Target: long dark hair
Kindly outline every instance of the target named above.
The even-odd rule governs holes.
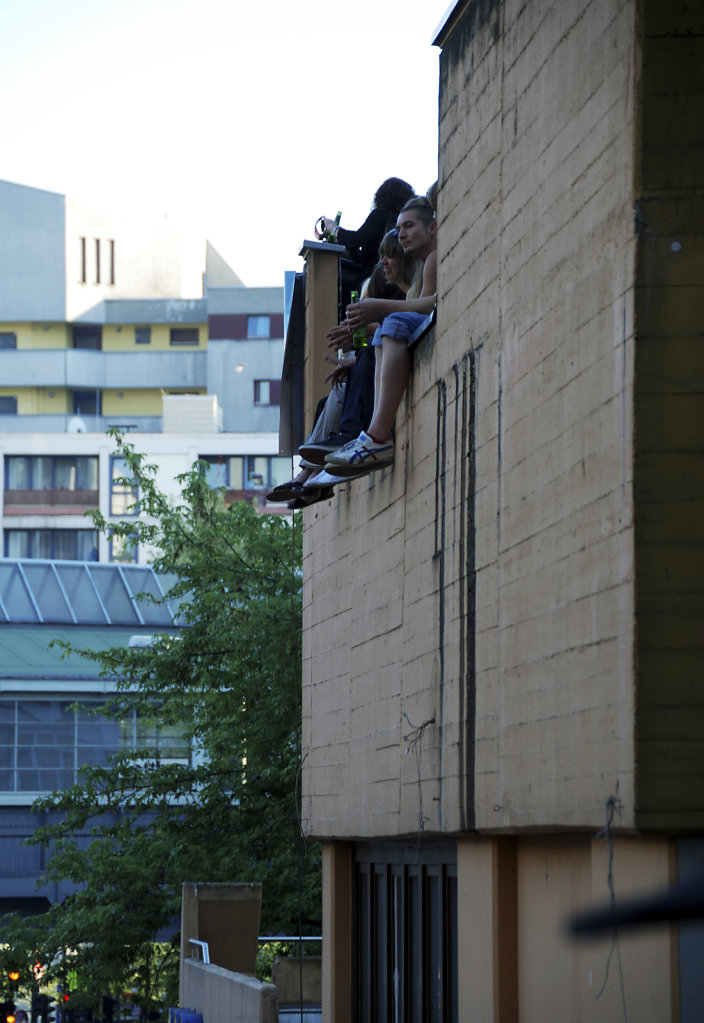
[[[399,178],[393,177],[384,181],[376,191],[373,202],[373,207],[380,207],[389,210],[396,216],[407,201],[414,197],[415,193],[412,187],[405,181]]]
[[[404,300],[406,296],[404,291],[396,285],[387,280],[382,264],[378,263],[374,268],[371,275],[363,284],[362,297]]]
[[[402,276],[406,284],[410,287],[416,276],[421,265],[420,260],[415,257],[405,253],[398,239],[398,231],[394,228],[386,233],[380,245],[379,252],[380,258],[384,256],[395,258],[400,258],[402,261]]]

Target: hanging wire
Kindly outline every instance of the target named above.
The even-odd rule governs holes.
[[[614,870],[614,847],[615,843],[614,824],[616,817],[621,817],[622,803],[616,796],[610,796],[606,802],[606,821],[604,829],[597,833],[597,838],[607,839],[609,852],[607,880],[610,897],[610,904],[613,910],[616,904]],[[620,990],[624,1022],[628,1021],[623,973],[618,930],[614,928],[612,942],[606,962],[604,981],[595,998],[599,999],[605,990],[608,983],[610,964],[615,952],[618,969]]]
[[[423,804],[421,764],[422,752],[421,740],[427,727],[435,723],[435,717],[428,719],[418,726],[413,725],[405,711],[401,713],[412,730],[401,738],[407,745],[404,755],[414,754],[416,759],[419,800],[419,832],[423,832],[425,825],[430,819],[424,815]]]

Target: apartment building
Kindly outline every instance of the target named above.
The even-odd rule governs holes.
[[[279,397],[283,342],[283,287],[246,288],[212,246],[204,244],[204,264],[196,283],[182,280],[181,244],[174,230],[165,222],[136,223],[88,209],[61,196],[0,181],[0,210],[3,220],[0,263],[0,556],[21,558],[108,559],[126,556],[94,533],[83,513],[97,508],[109,518],[125,514],[135,495],[118,495],[114,481],[122,469],[106,431],[115,427],[159,465],[159,484],[173,492],[175,478],[201,457],[210,463],[214,482],[263,509],[266,490],[290,476],[290,459],[278,458]],[[201,298],[180,298],[183,288],[200,287]]]
[[[536,1021],[694,1021],[702,1015],[702,924],[670,921],[581,943],[570,936],[567,925],[579,912],[644,899],[704,870],[703,559],[701,302],[704,290],[701,130],[704,101],[704,23],[697,5],[663,5],[648,0],[458,1],[449,10],[434,40],[441,49],[439,108],[439,278],[436,328],[414,350],[412,377],[396,421],[396,465],[336,488],[336,498],[305,510],[302,822],[305,833],[323,843],[324,1019],[329,1020]],[[335,254],[312,242],[306,256],[306,420],[323,392],[315,350],[319,308],[332,301]]]
[[[36,913],[69,894],[71,887],[58,883],[37,891],[47,851],[22,844],[38,824],[31,805],[39,795],[74,784],[81,765],[104,763],[115,751],[165,740],[172,755],[179,740],[156,721],[106,721],[74,706],[97,707],[115,683],[100,678],[94,665],[50,645],[57,638],[97,650],[136,641],[178,625],[168,608],[137,601],[140,591],[160,596],[164,582],[149,569],[150,550],[128,550],[95,529],[85,513],[96,509],[112,522],[139,514],[139,492],[117,481],[126,471],[107,429],[116,427],[157,467],[156,482],[165,493],[177,495],[176,478],[201,458],[213,485],[226,487],[230,500],[245,499],[263,509],[266,489],[290,476],[291,460],[278,457],[279,394],[283,345],[283,287],[247,288],[212,247],[204,244],[202,265],[194,281],[183,279],[180,239],[171,224],[96,211],[63,196],[0,181],[0,651],[0,912]]]

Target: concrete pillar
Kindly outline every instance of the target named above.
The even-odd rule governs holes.
[[[330,369],[323,359],[328,350],[325,335],[330,328],[338,323],[339,258],[345,251],[345,247],[321,242],[305,241],[299,254],[305,259],[305,332],[304,387],[305,394],[304,415],[305,431],[312,427],[314,413],[319,400],[327,395],[329,387],[324,381]]]
[[[322,1013],[323,1023],[352,1023],[352,985],[353,951],[352,946],[353,924],[353,845],[349,843],[328,842],[323,844],[322,870],[323,880],[322,892],[323,900],[322,999]]]
[[[184,884],[182,892],[181,941],[181,963],[195,955],[199,957],[198,948],[190,944],[191,939],[207,942],[211,963],[231,971],[253,976],[255,971],[262,889],[260,884],[224,884]],[[181,971],[180,998],[182,994],[183,967]]]

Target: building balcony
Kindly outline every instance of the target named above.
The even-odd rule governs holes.
[[[4,516],[40,515],[82,515],[87,511],[99,508],[99,490],[43,489],[39,490],[16,489],[18,490],[4,490]]]
[[[0,431],[5,434],[36,433],[90,433],[105,434],[109,428],[119,428],[122,432],[159,433],[163,432],[163,416],[101,415],[46,414],[19,415],[21,414],[0,416]]]
[[[102,389],[163,388],[205,388],[207,384],[207,351],[182,351],[107,352],[80,349],[26,350],[19,349],[3,352],[3,387],[49,387],[94,390]]]

